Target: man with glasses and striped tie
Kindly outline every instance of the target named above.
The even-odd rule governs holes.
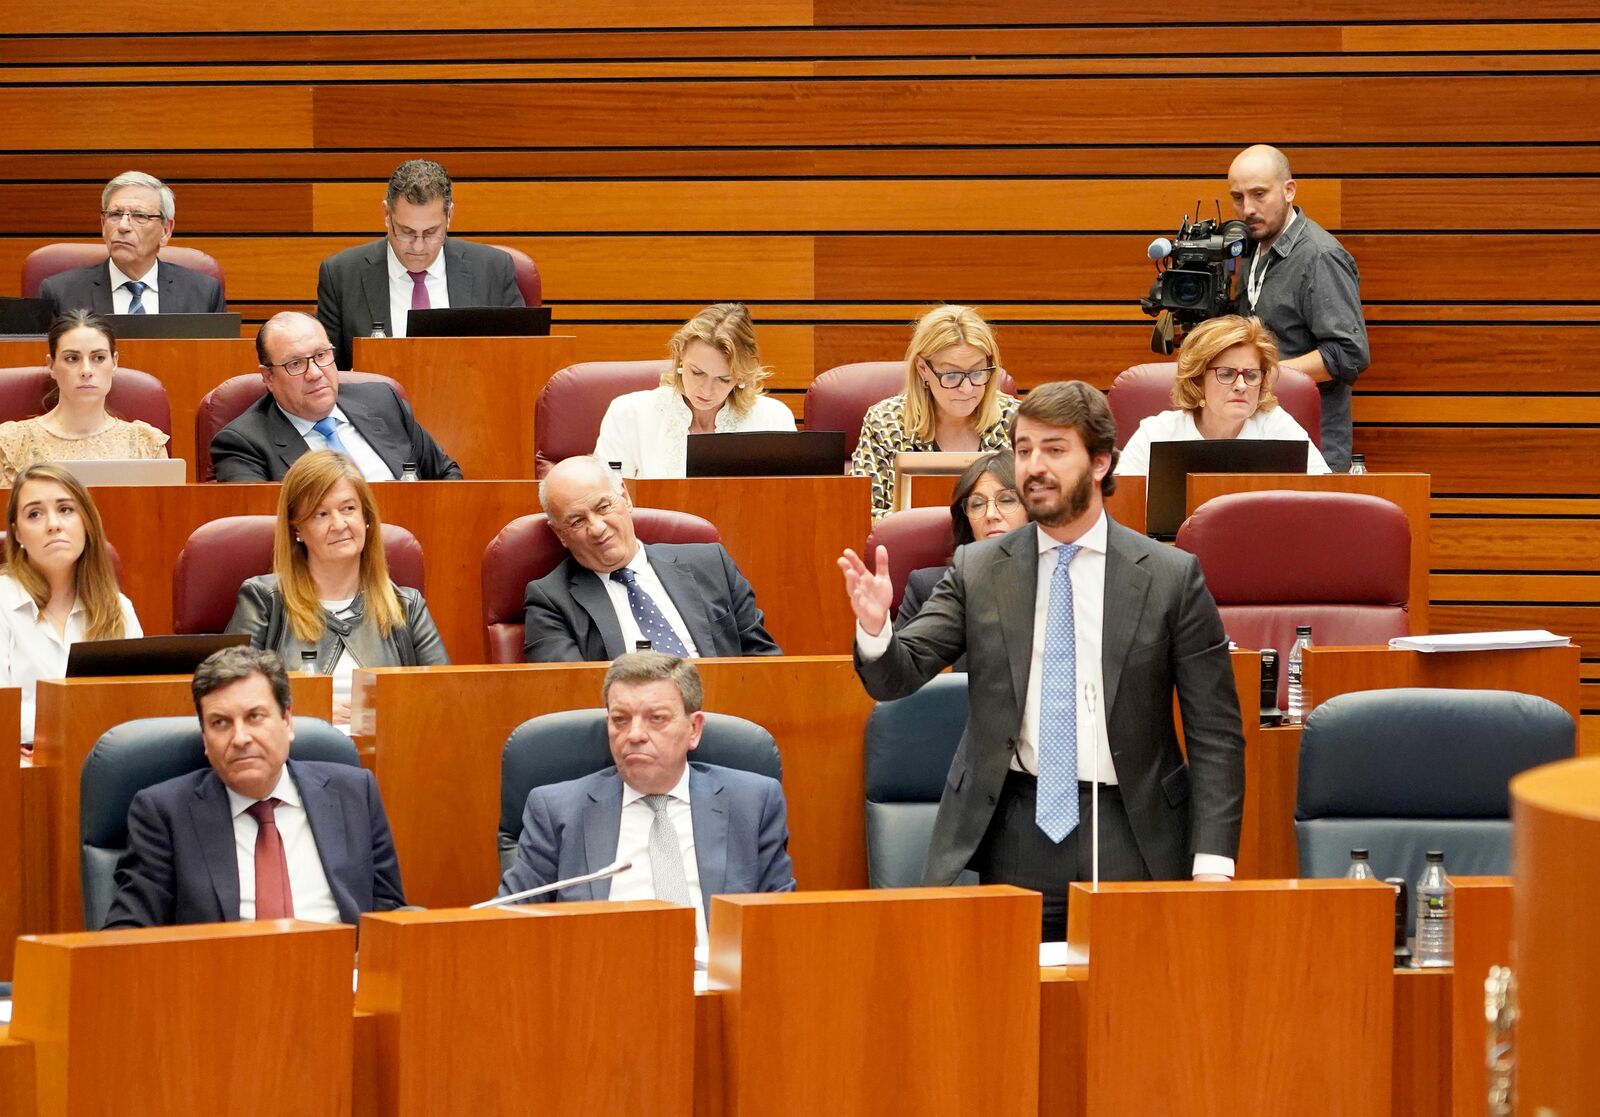
[[[37,296],[52,303],[52,317],[74,309],[89,309],[101,314],[217,313],[227,311],[222,289],[216,278],[157,258],[158,251],[168,243],[175,228],[175,201],[173,193],[162,181],[142,172],[127,171],[112,179],[102,191],[101,230],[108,253],[108,260],[52,275],[41,282]]]

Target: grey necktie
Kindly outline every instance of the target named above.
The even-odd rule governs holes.
[[[689,907],[690,901],[677,830],[667,814],[670,795],[644,795],[643,802],[655,812],[649,836],[649,852],[655,895],[660,900]]]

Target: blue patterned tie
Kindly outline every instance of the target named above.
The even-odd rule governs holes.
[[[130,291],[132,298],[127,313],[142,315],[148,313],[142,302],[142,296],[148,285],[142,281],[130,280],[123,285]]]
[[[337,420],[330,414],[313,424],[313,429],[324,438],[328,449],[347,457],[351,456],[347,448],[337,435]]]
[[[644,639],[649,641],[653,650],[680,657],[688,656],[687,649],[669,624],[664,614],[656,603],[638,584],[636,573],[626,567],[610,573],[611,579],[621,583],[625,586],[630,609]]]
[[[1081,548],[1077,545],[1061,545],[1058,550],[1058,561],[1052,574],[1046,625],[1040,707],[1036,824],[1054,842],[1060,843],[1079,823],[1077,735],[1077,695],[1075,618],[1069,564]]]

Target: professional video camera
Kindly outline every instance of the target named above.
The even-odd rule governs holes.
[[[1233,301],[1232,284],[1238,260],[1249,243],[1247,226],[1240,220],[1221,221],[1220,217],[1192,223],[1186,216],[1174,240],[1158,237],[1147,249],[1148,258],[1157,263],[1158,275],[1147,297],[1141,300],[1142,311],[1158,319],[1151,346],[1156,353],[1171,354],[1175,335],[1200,322],[1231,312]]]

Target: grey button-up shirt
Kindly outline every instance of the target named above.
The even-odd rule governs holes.
[[[1359,294],[1360,277],[1354,259],[1333,236],[1295,207],[1296,218],[1268,251],[1269,260],[1257,302],[1251,307],[1248,294],[1248,280],[1259,259],[1253,252],[1246,256],[1236,280],[1235,292],[1240,314],[1256,314],[1274,334],[1285,360],[1318,350],[1331,380],[1320,382],[1322,453],[1331,469],[1342,472],[1349,468],[1351,449],[1351,385],[1369,364],[1369,348]]]

